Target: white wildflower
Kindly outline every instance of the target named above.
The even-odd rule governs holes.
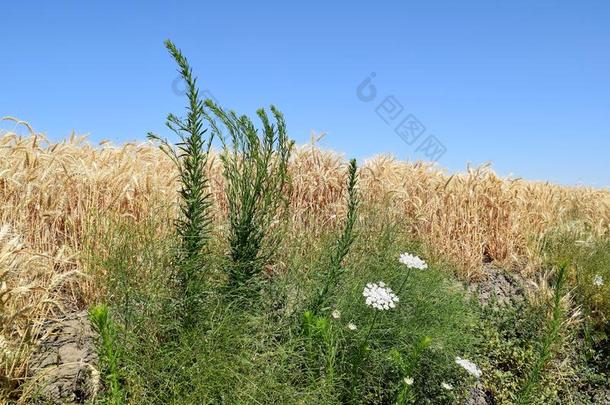
[[[451,391],[455,388],[452,385],[447,383],[443,382],[441,385],[442,388],[448,391]]]
[[[596,275],[594,279],[593,283],[595,286],[600,287],[604,285],[604,281],[602,276],[600,275]]]
[[[356,331],[358,329],[356,325],[352,323],[348,323],[347,328],[351,331]]]
[[[363,295],[366,300],[366,305],[378,310],[387,310],[395,308],[397,303],[399,302],[399,298],[394,294],[391,288],[385,286],[383,282],[376,283],[371,283],[367,284],[363,292]]]
[[[412,386],[414,383],[414,379],[409,377],[405,377],[403,381],[404,381],[404,383],[408,386]]]
[[[426,262],[420,258],[416,256],[412,255],[408,253],[402,253],[399,260],[401,263],[409,268],[412,268],[420,270],[424,270],[428,268],[428,266]]]
[[[462,359],[460,357],[456,357],[456,358],[455,362],[463,368],[470,374],[476,378],[478,379],[482,376],[482,372],[478,367],[478,366],[468,360]]]
[[[336,320],[339,320],[341,317],[341,312],[338,310],[334,310],[331,314],[332,318]]]

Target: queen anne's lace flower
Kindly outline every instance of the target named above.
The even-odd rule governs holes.
[[[394,294],[391,288],[387,287],[382,281],[378,283],[371,283],[367,284],[363,292],[364,298],[365,296],[367,306],[380,310],[387,310],[395,308],[397,303],[399,302],[399,298]]]
[[[352,323],[348,323],[347,328],[351,331],[356,331],[358,329],[356,325]]]
[[[602,276],[600,275],[596,275],[594,278],[593,284],[598,287],[600,287],[604,285],[604,281]]]
[[[332,318],[336,320],[339,320],[341,317],[341,312],[338,310],[334,310],[331,314]]]
[[[403,379],[404,383],[408,386],[412,386],[414,383],[414,379],[409,377],[407,377]]]
[[[424,270],[428,268],[428,267],[427,263],[420,258],[416,256],[412,255],[408,253],[402,253],[399,260],[401,263],[409,268],[419,269],[420,270]]]
[[[468,360],[462,359],[460,357],[456,357],[456,358],[455,362],[463,368],[470,374],[476,378],[478,379],[482,376],[482,372],[478,367],[478,366]]]
[[[448,391],[451,391],[455,388],[452,385],[447,383],[443,382],[441,385],[442,388]]]

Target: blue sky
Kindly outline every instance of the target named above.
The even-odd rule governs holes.
[[[362,159],[378,153],[391,153],[402,159],[426,158],[420,146],[434,136],[447,149],[438,162],[451,171],[460,170],[469,162],[475,165],[491,161],[499,174],[571,184],[610,186],[610,1],[464,1],[313,2],[205,2],[107,1],[9,2],[2,7],[0,114],[19,117],[57,141],[74,132],[88,133],[93,141],[108,139],[117,142],[144,138],[149,130],[169,136],[163,125],[167,112],[183,112],[184,100],[173,90],[176,68],[163,47],[163,39],[170,38],[185,52],[199,77],[202,89],[208,90],[223,106],[252,115],[258,107],[275,104],[285,113],[291,137],[301,144],[308,141],[312,131],[328,133],[322,145]],[[410,146],[394,130],[404,120],[411,124],[413,116],[426,131]],[[357,96],[357,87],[372,73],[376,97],[367,103]]]

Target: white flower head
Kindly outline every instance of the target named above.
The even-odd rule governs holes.
[[[597,287],[600,287],[604,285],[604,281],[602,276],[600,275],[596,275],[594,278],[593,284]]]
[[[411,254],[407,253],[400,254],[400,260],[398,261],[409,268],[411,268],[420,270],[424,270],[428,268],[428,266],[426,262],[420,258]]]
[[[462,359],[460,357],[456,357],[456,358],[455,362],[473,376],[478,379],[482,376],[482,372],[477,365],[468,360]]]
[[[441,385],[442,388],[448,391],[451,391],[455,388],[452,385],[447,383],[443,382]]]
[[[364,289],[363,294],[366,300],[366,305],[378,310],[385,310],[394,309],[399,301],[399,299],[393,292],[391,288],[387,287],[382,281],[378,283],[368,283]]]
[[[341,312],[338,310],[334,310],[331,314],[332,318],[336,320],[339,320],[341,317]]]
[[[348,323],[347,328],[351,331],[356,331],[358,329],[356,325],[352,323]]]
[[[412,386],[414,383],[414,379],[409,377],[405,377],[403,381],[404,381],[404,383],[408,386]]]

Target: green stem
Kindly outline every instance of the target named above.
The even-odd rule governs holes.
[[[566,277],[567,265],[562,265],[559,270],[554,294],[552,318],[547,325],[547,330],[537,359],[530,372],[527,380],[517,399],[517,404],[522,405],[529,404],[536,391],[539,387],[540,377],[543,370],[552,356],[552,351],[553,345],[557,344],[560,338],[559,333],[561,327],[563,314],[561,306],[561,300],[563,296],[563,290]]]
[[[357,357],[356,362],[352,363],[352,375],[356,377],[356,373],[360,370],[360,366],[364,357],[364,353],[366,346],[366,344],[370,336],[375,325],[380,311],[375,309],[375,314],[372,321],[370,325],[367,333],[358,348],[359,352]],[[357,384],[352,384],[352,390],[351,390],[353,398],[358,398],[358,392]]]
[[[400,287],[397,293],[397,296],[400,297],[403,290],[412,272],[412,268],[408,268],[408,271],[403,282]]]
[[[379,310],[375,310],[375,314],[372,323],[371,323],[368,331],[367,334],[364,339],[363,342],[362,346],[364,346],[368,340],[372,332],[374,326],[377,320],[379,312]]]

